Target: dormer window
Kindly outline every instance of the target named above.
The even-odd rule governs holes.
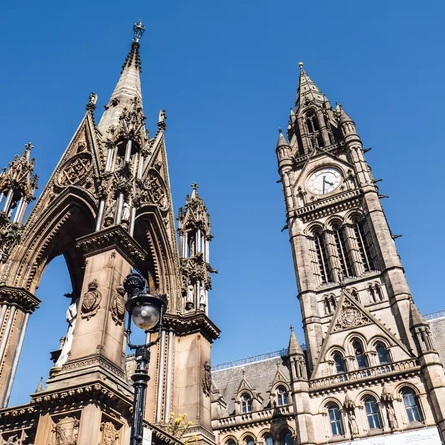
[[[246,413],[252,412],[252,400],[249,394],[245,393],[241,396],[241,411],[243,414]]]
[[[279,386],[276,391],[277,397],[277,405],[280,406],[287,405],[288,403],[288,394],[284,386]]]

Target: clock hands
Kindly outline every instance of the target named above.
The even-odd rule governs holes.
[[[323,176],[323,184],[322,188],[323,188],[322,192],[324,195],[325,191],[325,184],[327,184],[331,186],[334,186],[334,183],[332,182],[330,182],[326,180],[326,176]]]

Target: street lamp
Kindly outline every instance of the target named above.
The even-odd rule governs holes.
[[[150,359],[150,347],[157,343],[160,339],[163,322],[163,316],[167,307],[167,295],[152,296],[145,291],[145,281],[142,276],[136,273],[132,273],[125,278],[124,287],[127,294],[126,310],[129,314],[127,325],[127,340],[129,348],[135,351],[136,370],[132,377],[134,390],[134,395],[131,431],[130,445],[142,445],[143,431],[142,425],[144,414],[145,399],[147,384],[150,378],[148,375],[148,367]],[[132,321],[139,328],[145,331],[146,333],[151,332],[158,326],[159,335],[156,340],[142,345],[133,345],[130,338]]]

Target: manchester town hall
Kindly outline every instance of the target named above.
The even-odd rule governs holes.
[[[156,134],[149,134],[145,125],[140,78],[141,65],[140,42],[144,29],[140,22],[134,26],[134,38],[115,87],[101,117],[96,111],[97,95],[91,93],[85,114],[49,180],[35,201],[38,178],[34,172],[31,143],[0,174],[0,444],[32,445],[124,445],[130,443],[130,421],[132,417],[134,356],[127,355],[126,290],[121,286],[126,276],[136,270],[145,278],[149,295],[167,295],[168,304],[161,330],[146,335],[153,343],[143,422],[144,434],[137,443],[148,445],[319,445],[324,444],[389,445],[440,445],[445,437],[445,377],[441,359],[445,359],[445,346],[435,341],[445,330],[444,314],[423,318],[414,303],[384,210],[355,122],[340,105],[333,107],[300,63],[298,87],[286,132],[279,132],[276,153],[305,336],[299,340],[292,329],[286,349],[227,364],[211,366],[211,345],[221,334],[209,316],[212,267],[209,254],[212,237],[209,214],[195,184],[176,215],[172,205],[165,139],[166,111],[160,110]],[[8,406],[28,322],[41,302],[35,294],[46,266],[60,254],[64,256],[73,287],[67,301],[68,330],[57,351],[53,351],[45,385],[40,384],[24,406]],[[191,423],[178,432],[170,413],[186,413]]]

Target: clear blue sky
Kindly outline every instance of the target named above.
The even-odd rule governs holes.
[[[384,0],[364,1],[226,0],[222,2],[198,0],[180,1],[27,1],[3,3],[0,16],[1,64],[1,133],[0,166],[4,166],[32,140],[42,188],[81,120],[90,91],[99,93],[98,117],[116,82],[131,41],[133,23],[141,17],[147,27],[141,46],[144,105],[148,126],[154,132],[159,108],[168,110],[167,146],[175,210],[182,205],[192,182],[197,182],[211,214],[215,238],[211,247],[211,264],[218,269],[210,296],[210,315],[223,332],[213,349],[213,364],[283,348],[288,343],[289,325],[301,326],[294,274],[287,232],[280,232],[286,221],[275,153],[278,128],[287,126],[289,108],[293,105],[298,76],[298,61],[303,60],[308,73],[333,104],[340,102],[355,121],[365,146],[374,147],[367,156],[376,178],[384,178],[379,191],[391,197],[383,202],[393,232],[404,236],[396,241],[415,300],[424,314],[445,308],[443,282],[445,158],[444,127],[444,1]],[[50,366],[49,351],[57,349],[58,339],[66,333],[64,293],[71,290],[63,263],[59,258],[49,265],[37,294],[44,302],[31,319],[11,404],[27,402],[41,375],[46,378]]]

